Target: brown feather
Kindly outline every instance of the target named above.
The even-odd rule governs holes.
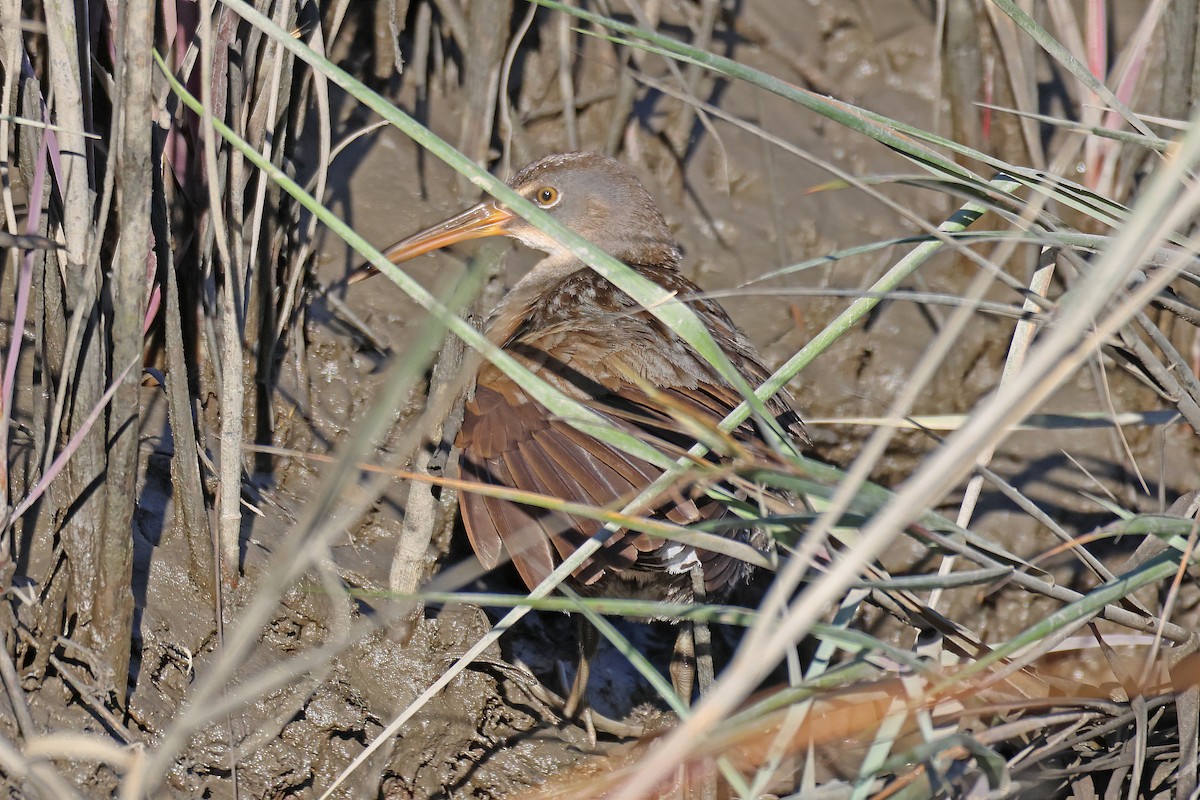
[[[694,444],[697,430],[719,441],[718,423],[743,399],[702,359],[633,301],[589,270],[579,270],[545,293],[537,306],[520,306],[521,321],[493,321],[505,331],[507,349],[528,367],[615,424],[677,459]],[[629,500],[662,473],[657,467],[609,446],[554,417],[496,368],[484,365],[459,438],[468,474],[483,482],[606,508]],[[511,504],[501,512],[498,499],[482,503],[464,498],[461,508],[472,543],[483,561],[498,558],[499,548],[507,550],[530,588],[602,526],[597,521]],[[598,588],[606,577],[628,583],[637,572],[672,571],[671,560],[685,557],[686,550],[664,540],[632,531],[619,531],[574,573],[582,588]],[[681,524],[720,518],[729,513],[721,504],[708,499],[698,504],[699,488],[683,483],[651,502],[648,512]],[[744,367],[752,381],[768,375],[748,343],[716,303],[695,300],[693,307],[722,338],[730,358]],[[718,594],[747,572],[744,564],[721,554],[697,552],[708,592]],[[681,295],[696,295],[699,291],[672,269],[638,266],[640,272]],[[734,429],[732,439],[764,458],[772,455],[751,420]],[[769,410],[782,416],[791,411],[785,396],[768,404]],[[656,339],[669,343],[668,347],[641,346]],[[678,591],[689,595],[680,578]]]
[[[685,455],[698,438],[714,446],[706,461],[717,465],[738,454],[750,453],[760,460],[774,457],[752,418],[725,434],[717,423],[742,402],[741,396],[693,348],[622,291],[579,262],[552,239],[488,200],[480,206],[410,239],[397,251],[403,258],[445,241],[445,224],[465,238],[501,231],[551,253],[513,287],[487,323],[488,337],[528,369],[627,433],[637,436],[673,460]],[[492,364],[483,365],[457,441],[463,455],[464,478],[605,508],[621,508],[661,475],[660,468],[607,445],[557,419]],[[652,199],[625,166],[595,154],[570,154],[546,158],[520,171],[511,184],[528,197],[552,184],[560,197],[550,213],[690,306],[749,383],[757,384],[769,375],[754,349],[723,309],[678,272],[680,253]],[[632,531],[618,531],[573,575],[590,592],[674,599],[691,597],[690,565],[700,563],[708,590],[722,592],[749,573],[743,562]],[[484,565],[495,565],[506,550],[531,588],[600,527],[596,521],[462,492],[461,509],[469,537]],[[731,512],[705,495],[710,470],[677,480],[642,510],[648,515],[685,524],[721,519]],[[765,404],[801,442],[807,440],[785,392]],[[731,526],[728,535],[747,542],[753,532]]]
[[[711,450],[695,471],[682,475],[641,510],[649,516],[682,524],[728,519],[729,508],[705,494],[714,481],[741,498],[756,490],[724,467],[748,454],[758,461],[775,457],[759,429],[764,420],[749,419],[727,434],[717,424],[743,400],[730,384],[681,338],[622,291],[577,260],[565,246],[496,201],[491,199],[395,244],[385,255],[395,263],[464,240],[503,234],[548,253],[504,298],[487,323],[487,338],[545,381],[673,460],[685,456],[698,439]],[[660,469],[572,428],[565,420],[557,419],[492,364],[482,366],[456,442],[462,453],[462,476],[469,480],[606,508],[622,508],[660,476]],[[629,169],[609,157],[592,153],[551,155],[523,168],[509,184],[571,229],[690,306],[746,382],[756,386],[769,375],[753,347],[722,308],[677,271],[682,255],[653,199]],[[693,580],[698,566],[708,599],[718,599],[750,574],[750,566],[731,557],[628,530],[618,530],[572,574],[576,588],[587,594],[686,602],[694,599]],[[469,539],[483,565],[491,568],[507,553],[529,587],[535,586],[602,526],[594,520],[460,491],[460,508]],[[808,441],[786,391],[767,401],[764,408],[801,442]],[[725,536],[765,548],[766,534],[735,524],[724,526]],[[687,696],[691,685],[675,686]]]

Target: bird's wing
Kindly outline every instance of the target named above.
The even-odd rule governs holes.
[[[556,418],[498,370],[487,365],[481,371],[474,399],[468,404],[460,439],[463,478],[589,505],[618,509],[661,475],[659,468],[572,428],[566,421]],[[625,347],[576,331],[569,343],[532,339],[509,349],[528,366],[624,430],[634,433],[673,459],[683,454],[699,439],[720,439],[716,424],[742,401],[740,395],[719,381],[701,379],[669,352],[650,357],[645,349]],[[481,562],[490,569],[506,550],[531,589],[601,526],[596,521],[463,491],[459,501],[467,533]],[[595,582],[608,571],[669,569],[681,550],[660,538],[633,531],[618,531],[574,575],[584,586]],[[703,488],[694,482],[677,485],[651,502],[649,513],[683,525],[724,515],[725,508],[703,495]],[[726,584],[729,570],[742,568],[733,558],[701,551],[706,583],[713,587]],[[747,445],[761,453],[767,452],[752,422],[744,423],[725,441],[731,448]]]
[[[629,499],[661,473],[653,465],[610,447],[556,419],[514,384],[504,379],[480,384],[468,406],[459,438],[463,479],[545,495],[592,506],[606,506]],[[466,531],[476,553],[485,567],[495,566],[506,549],[530,589],[536,585],[601,526],[596,521],[468,492],[460,493],[460,505]],[[575,577],[586,585],[595,582],[606,570],[633,567],[641,535],[622,531],[611,537],[603,549],[576,571]]]

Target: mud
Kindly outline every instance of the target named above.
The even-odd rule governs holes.
[[[237,748],[236,792],[243,798],[317,797],[361,750],[494,621],[477,608],[429,607],[409,626],[395,623],[369,632],[320,669],[296,675],[237,712],[196,732],[168,775],[165,797],[234,797],[231,741]],[[564,723],[532,697],[510,665],[524,663],[550,688],[562,692],[574,659],[572,622],[550,613],[532,615],[425,707],[337,793],[344,798],[517,797],[562,774],[585,775],[632,746],[603,737],[593,746],[580,725]],[[624,155],[657,197],[685,249],[688,275],[710,291],[734,290],[757,276],[817,254],[917,232],[916,226],[854,190],[826,188],[828,173],[717,120],[715,134],[703,132],[682,174],[644,125],[631,126]],[[737,29],[742,38],[728,53],[751,66],[926,128],[943,112],[932,76],[934,29],[926,4],[885,1],[801,3],[743,3]],[[139,659],[130,699],[129,740],[162,737],[185,707],[196,676],[210,667],[220,643],[212,615],[189,578],[186,554],[173,538],[160,396],[148,387],[144,443],[149,465],[138,524]],[[333,546],[330,569],[364,596],[345,607],[322,591],[319,575],[307,575],[287,592],[230,689],[295,656],[387,616],[389,573],[405,505],[405,488],[400,483]],[[389,356],[366,344],[338,310],[318,297],[311,306],[302,340],[285,361],[275,408],[278,445],[323,453],[333,451],[369,407]],[[449,170],[394,131],[384,129],[359,139],[335,161],[330,206],[371,241],[383,246],[458,209],[466,202]],[[814,363],[791,387],[809,419],[874,416],[885,410],[948,311],[893,300]],[[1068,451],[1136,508],[1154,506],[1125,472],[1126,457],[1113,437],[1064,432],[1013,435],[997,455],[995,469],[1078,531],[1110,515],[1079,497],[1091,480],[1062,454]],[[722,300],[772,364],[787,358],[848,303],[841,297],[787,296],[787,288],[859,288],[897,258],[896,250],[787,276]],[[719,82],[711,94],[722,110],[751,121],[855,175],[896,174],[914,170],[879,145],[851,135],[783,100],[735,83]],[[258,481],[251,501],[261,513],[248,528],[243,579],[226,622],[233,628],[277,547],[299,518],[320,477],[320,467],[292,458]],[[916,413],[953,413],[968,410],[998,379],[1010,323],[982,315],[970,326]],[[660,727],[670,722],[653,692],[619,654],[603,644],[593,677],[592,703],[603,713]],[[338,296],[387,349],[400,354],[427,317],[397,289],[380,280]],[[951,591],[945,613],[989,639],[1019,630],[1048,610],[1022,593],[1006,590],[981,602],[974,590]],[[1054,543],[1051,536],[994,494],[985,494],[975,527],[1018,554],[1034,555]],[[35,706],[46,728],[107,729],[68,692],[46,689]],[[898,437],[874,478],[885,484],[899,483],[937,442],[915,432]],[[817,457],[846,465],[870,430],[818,424],[811,427]],[[459,89],[435,83],[425,107],[428,126],[453,141],[458,125]],[[973,277],[970,266],[942,256],[922,271],[915,288],[955,293]],[[1166,430],[1168,449],[1185,455],[1161,466],[1169,495],[1196,485],[1196,463],[1181,445],[1190,432]],[[423,257],[406,268],[424,284],[441,293],[462,275],[454,256]],[[937,222],[953,210],[945,196],[906,187],[883,187],[920,218]],[[1104,408],[1094,375],[1085,371],[1051,402],[1051,411]],[[324,237],[315,281],[331,286],[357,263],[343,243]],[[664,670],[673,638],[668,628],[625,623],[621,627]],[[529,157],[567,148],[555,116],[527,125]],[[427,572],[469,558],[467,548],[445,528],[427,557]],[[608,123],[605,101],[584,108],[579,124],[585,147],[598,148]],[[118,785],[115,773],[76,765],[78,784],[91,796],[106,796]],[[585,60],[575,83],[580,96],[599,93],[610,79],[602,59]],[[1117,408],[1157,408],[1155,397],[1129,380],[1116,379]],[[1158,465],[1161,442],[1154,433],[1132,432],[1129,443],[1139,464]],[[335,130],[348,133],[367,119],[344,97],[336,98]],[[555,68],[550,37],[524,63],[527,79]],[[502,570],[466,587],[518,592],[516,576]],[[884,564],[902,572],[925,552],[899,545]],[[543,74],[546,95],[523,110],[557,106],[556,90]],[[395,98],[404,108],[416,105],[412,87],[396,80]],[[646,111],[650,126],[674,105],[661,97]],[[512,275],[534,257],[515,251],[507,261]],[[17,737],[5,719],[4,736]]]

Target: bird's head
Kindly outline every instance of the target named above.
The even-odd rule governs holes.
[[[651,196],[628,167],[609,157],[594,153],[579,152],[548,156],[521,169],[508,183],[513,189],[567,227],[612,256],[627,263],[677,267],[681,256],[673,237]],[[425,253],[467,240],[500,235],[508,236],[549,254],[547,261],[561,266],[576,263],[573,255],[551,237],[491,197],[464,212],[406,238],[383,252],[396,265]],[[350,277],[353,283],[372,271]]]

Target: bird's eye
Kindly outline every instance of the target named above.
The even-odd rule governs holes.
[[[549,208],[555,205],[559,199],[559,193],[556,188],[549,186],[544,186],[536,191],[534,198],[537,204],[544,208]]]

